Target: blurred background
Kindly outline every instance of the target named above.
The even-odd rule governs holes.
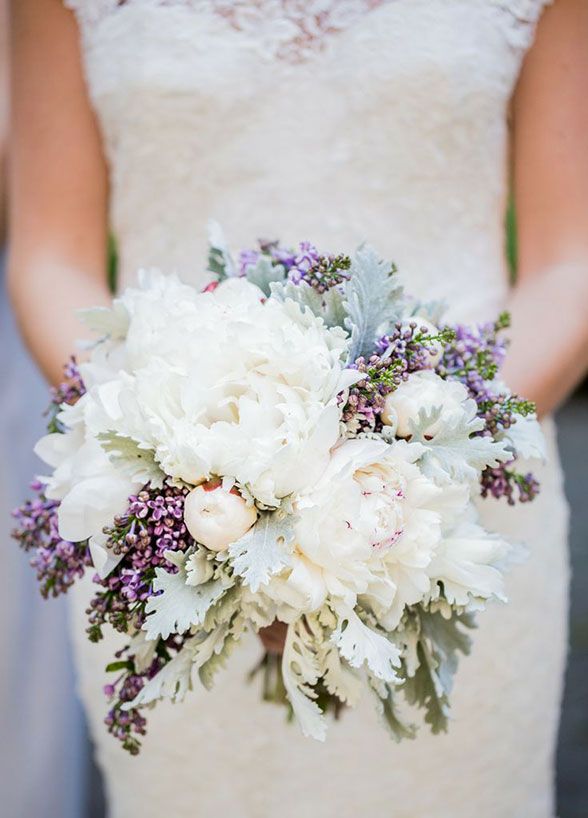
[[[105,818],[101,780],[93,761],[82,712],[77,700],[67,633],[65,600],[43,601],[37,590],[34,575],[25,556],[10,539],[10,511],[27,496],[28,483],[39,466],[31,452],[33,444],[43,431],[42,413],[47,402],[47,390],[20,341],[9,305],[4,278],[7,132],[6,33],[5,0],[0,0],[0,575],[3,580],[0,595],[0,651],[2,670],[0,677],[0,815],[4,818]],[[558,413],[560,443],[571,510],[572,599],[570,617],[570,655],[558,753],[558,818],[586,818],[588,814],[588,476],[588,388],[584,385]],[[512,269],[516,268],[516,228],[513,212],[508,216],[505,234]]]

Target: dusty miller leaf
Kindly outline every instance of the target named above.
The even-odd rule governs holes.
[[[373,353],[376,340],[392,325],[402,317],[402,287],[398,285],[394,275],[395,269],[388,263],[380,259],[376,252],[370,246],[361,246],[351,261],[350,278],[345,287],[346,329],[351,333],[351,345],[349,353],[349,360],[354,361],[360,356],[368,357]]]
[[[155,460],[155,454],[153,450],[143,446],[132,438],[112,432],[98,434],[98,439],[102,448],[109,455],[111,460],[132,479],[145,483],[150,482],[153,488],[162,488],[165,475]]]
[[[401,665],[400,652],[396,645],[392,644],[383,634],[377,632],[363,623],[353,609],[340,605],[336,611],[338,616],[338,626],[331,638],[333,643],[338,647],[339,651],[352,667],[359,668],[365,663],[374,676],[387,682],[397,681],[397,674],[395,669]]]
[[[163,698],[168,698],[175,702],[181,702],[188,691],[192,689],[192,674],[194,669],[199,669],[207,663],[216,654],[222,652],[227,636],[226,626],[209,633],[201,633],[187,640],[181,649],[142,689],[133,701],[124,706],[124,709],[145,705]]]
[[[198,670],[199,678],[204,687],[208,690],[212,689],[216,674],[225,667],[227,661],[238,641],[230,634],[225,637],[224,641],[216,646],[214,651],[208,660],[202,664]]]
[[[320,652],[323,675],[323,681],[328,692],[335,696],[341,701],[346,703],[353,708],[358,704],[362,691],[363,685],[360,673],[345,661],[334,646],[326,644]]]
[[[442,417],[442,407],[434,407],[429,411],[422,409],[416,419],[410,420],[411,442],[419,442],[426,448],[420,460],[421,467],[427,476],[442,481],[452,479],[459,482],[477,479],[481,471],[488,466],[495,467],[501,462],[506,462],[512,457],[506,442],[475,434],[483,428],[484,422],[476,416],[475,403],[470,411],[466,411],[461,415],[444,423],[431,439],[428,430]]]
[[[159,637],[165,639],[173,633],[183,633],[193,626],[202,624],[208,610],[225,593],[226,587],[221,579],[216,579],[198,586],[187,585],[185,571],[181,570],[175,574],[169,573],[162,568],[156,568],[156,577],[153,583],[154,591],[160,593],[148,599],[145,609],[147,616],[143,628],[149,640]]]
[[[278,512],[263,512],[253,527],[241,538],[229,546],[229,553],[233,560],[233,570],[255,594],[260,586],[268,583],[271,576],[278,573],[290,563],[291,550],[289,546],[294,539],[293,516],[284,516]]]
[[[376,710],[396,742],[399,742],[405,739],[414,739],[416,736],[416,726],[412,724],[408,724],[402,721],[398,713],[395,705],[393,688],[386,684],[377,684],[376,681],[370,678],[369,683],[375,699]]]
[[[286,274],[285,268],[279,264],[273,264],[271,259],[266,256],[261,255],[254,267],[247,269],[247,279],[253,284],[259,287],[268,298],[271,294],[271,284],[278,282],[283,282]]]
[[[319,678],[320,670],[313,638],[306,629],[303,619],[299,619],[288,627],[282,662],[282,675],[287,694],[295,717],[304,736],[324,741],[326,737],[326,721],[317,703],[314,688]]]
[[[181,649],[152,679],[148,681],[133,701],[123,705],[123,709],[127,710],[141,705],[145,705],[163,698],[167,698],[176,701],[182,701],[187,691],[192,689],[191,677],[193,660],[193,640],[188,640]]]
[[[289,299],[295,301],[303,308],[307,308],[316,316],[322,318],[328,328],[337,327],[346,328],[347,312],[345,308],[343,292],[337,287],[333,287],[322,294],[303,280],[298,285],[290,281],[272,283],[270,287],[272,296],[282,301]]]
[[[425,722],[429,724],[434,734],[446,731],[450,710],[450,696],[454,678],[458,663],[458,653],[466,654],[470,651],[471,640],[463,628],[473,628],[473,620],[469,615],[455,616],[447,620],[439,613],[421,612],[420,617],[420,637],[417,648],[418,666],[413,676],[407,677],[402,689],[409,704],[417,706],[425,711]]]

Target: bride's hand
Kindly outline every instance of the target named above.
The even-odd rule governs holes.
[[[265,649],[269,654],[278,655],[283,653],[288,625],[276,619],[270,626],[264,628],[260,628],[259,632],[259,636]]]

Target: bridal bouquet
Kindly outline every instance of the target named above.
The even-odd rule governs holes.
[[[208,688],[243,634],[280,621],[288,625],[283,656],[263,659],[266,698],[283,698],[306,737],[325,739],[327,710],[356,704],[363,691],[371,696],[395,738],[411,737],[415,729],[400,712],[413,705],[436,732],[445,729],[458,653],[467,653],[474,615],[493,599],[504,599],[503,576],[514,547],[480,525],[473,501],[480,493],[513,502],[532,500],[539,488],[532,475],[517,471],[516,457],[541,457],[541,437],[532,404],[509,393],[496,376],[506,348],[500,334],[508,319],[473,328],[444,324],[439,306],[420,303],[403,294],[393,267],[365,245],[353,256],[320,254],[309,242],[292,251],[268,242],[234,260],[218,238],[209,255],[214,281],[202,292],[158,272],[141,272],[138,287],[126,290],[109,308],[86,311],[83,319],[100,337],[85,364],[68,366],[66,383],[54,392],[49,432],[36,449],[53,473],[34,484],[39,495],[17,511],[16,539],[32,556],[44,596],[61,594],[88,570],[94,574],[95,592],[88,609],[88,638],[99,641],[106,626],[126,634],[128,643],[110,663],[108,730],[135,754],[146,729],[145,709],[165,697],[179,702],[197,680]]]

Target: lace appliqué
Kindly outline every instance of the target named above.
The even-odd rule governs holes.
[[[232,28],[253,36],[262,31],[266,33],[266,42],[273,41],[274,45],[272,49],[275,55],[290,62],[300,62],[309,54],[324,50],[329,37],[352,26],[365,14],[384,4],[385,0],[356,0],[352,2],[343,2],[335,0],[257,0],[237,2],[228,2],[224,0],[213,0],[211,4],[215,12],[224,18]]]
[[[185,7],[199,13],[211,13],[224,20],[231,30],[242,32],[249,40],[256,41],[264,52],[292,63],[302,62],[309,55],[325,50],[330,37],[351,27],[366,14],[391,0],[236,0],[232,3],[228,0],[65,0],[66,5],[74,10],[87,30],[110,14],[129,6],[157,7]]]

